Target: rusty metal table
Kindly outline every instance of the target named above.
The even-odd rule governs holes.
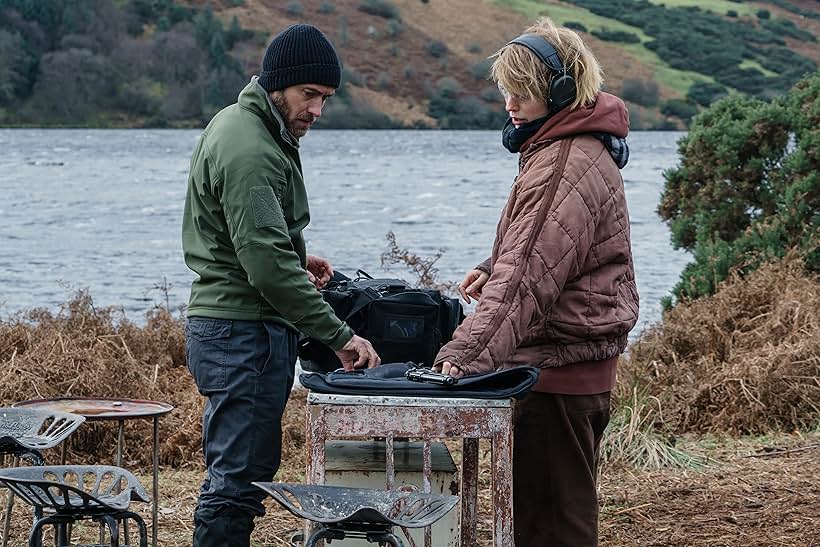
[[[159,418],[173,410],[174,406],[162,402],[122,398],[80,397],[61,397],[57,398],[35,399],[14,403],[12,407],[22,407],[67,412],[83,416],[89,421],[117,420],[118,424],[116,459],[116,467],[122,467],[122,454],[124,442],[124,425],[126,420],[151,418],[153,422],[152,457],[153,478],[152,489],[152,546],[157,547],[158,481]],[[62,463],[65,463],[65,442],[62,447]]]
[[[306,441],[307,453],[307,479],[309,484],[325,484],[325,443],[328,438],[349,437],[384,437],[386,444],[386,488],[392,489],[395,476],[393,444],[396,437],[418,438],[424,440],[423,455],[424,492],[429,494],[431,473],[430,444],[432,439],[461,438],[463,443],[460,540],[463,547],[473,547],[476,542],[478,476],[478,439],[490,438],[492,450],[493,547],[508,547],[513,545],[512,464],[512,408],[510,400],[373,396],[327,395],[310,392],[308,396]],[[432,544],[429,527],[425,532],[425,546]]]

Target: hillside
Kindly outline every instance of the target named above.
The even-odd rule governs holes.
[[[744,2],[722,0],[361,0],[131,0],[113,3],[97,0],[86,2],[85,24],[78,23],[76,3],[60,0],[46,4],[21,0],[0,0],[0,125],[174,126],[201,125],[220,107],[232,102],[241,83],[257,70],[269,37],[291,23],[309,22],[321,27],[337,46],[345,67],[344,88],[329,106],[321,124],[326,127],[425,127],[458,128],[497,127],[504,115],[499,94],[486,78],[489,56],[541,14],[581,31],[605,68],[606,89],[624,97],[629,103],[633,128],[684,128],[693,114],[725,93],[745,93],[767,98],[779,95],[820,62],[820,17],[815,0]],[[64,71],[83,75],[51,92],[41,87],[67,81]],[[59,65],[57,76],[49,65]]]

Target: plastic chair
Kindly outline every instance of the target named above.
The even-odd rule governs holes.
[[[415,528],[430,526],[441,518],[457,504],[458,496],[387,490],[364,489],[319,485],[298,485],[294,484],[254,482],[253,484],[266,492],[275,500],[295,515],[323,525],[305,541],[305,547],[313,547],[322,539],[344,539],[348,537],[362,538],[372,543],[388,543],[396,547],[403,547],[403,543],[392,531],[392,527]]]
[[[13,467],[17,466],[21,458],[27,460],[33,465],[41,466],[45,464],[42,454],[42,450],[54,447],[63,441],[86,420],[83,416],[63,412],[18,408],[0,408],[0,456],[9,455],[14,456]],[[14,494],[9,493],[6,506],[2,540],[2,547],[7,545]]]
[[[127,547],[119,545],[119,523],[127,519],[133,520],[139,525],[140,547],[147,547],[147,530],[144,520],[137,514],[128,510],[131,501],[150,502],[147,493],[133,474],[119,467],[107,466],[74,465],[70,466],[21,467],[0,470],[0,481],[42,514],[43,510],[48,511],[49,515],[37,519],[29,535],[29,547],[42,547],[42,530],[45,525],[53,525],[55,529],[55,547],[68,547],[70,540],[67,531],[69,525],[79,520],[90,519],[108,527],[111,547]]]

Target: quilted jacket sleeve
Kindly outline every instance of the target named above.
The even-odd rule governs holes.
[[[582,200],[573,199],[574,184],[565,178],[562,160],[569,154],[571,140],[563,141],[558,154],[556,145],[544,150],[539,158],[533,158],[534,165],[520,175],[500,223],[510,222],[505,230],[500,230],[495,247],[492,272],[476,309],[455,332],[452,340],[441,349],[436,359],[436,364],[447,361],[458,366],[467,374],[487,372],[501,367],[521,343],[534,321],[541,319],[557,298],[566,282],[577,274],[591,243],[592,211]]]

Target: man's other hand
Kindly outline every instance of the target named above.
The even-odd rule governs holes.
[[[340,350],[335,352],[341,361],[344,369],[348,371],[361,368],[372,368],[381,365],[381,360],[372,345],[369,341],[355,334]]]
[[[318,289],[322,289],[332,277],[334,273],[330,263],[326,259],[312,255],[306,255],[307,267],[306,267],[309,279],[316,287]]]
[[[472,297],[478,300],[481,296],[483,287],[489,279],[489,274],[477,269],[473,269],[465,275],[464,279],[458,284],[458,290],[465,302],[469,304]]]

